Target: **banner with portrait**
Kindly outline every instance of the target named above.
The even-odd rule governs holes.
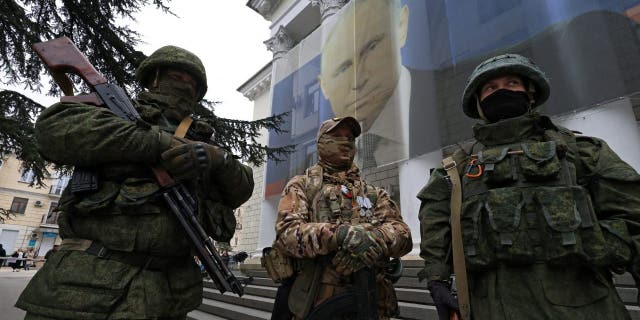
[[[468,77],[478,64],[489,57],[508,52],[521,54],[530,58],[545,71],[551,85],[551,97],[538,110],[549,115],[558,115],[590,107],[618,97],[631,96],[640,91],[640,1],[610,0],[593,1],[573,0],[432,0],[351,0],[336,14],[324,20],[320,26],[302,40],[283,57],[273,62],[272,89],[272,114],[289,112],[284,134],[269,133],[269,144],[273,146],[296,144],[296,151],[285,161],[279,163],[268,161],[266,176],[266,197],[279,194],[287,180],[317,161],[315,146],[316,133],[321,122],[332,117],[353,116],[359,121],[363,130],[358,140],[357,164],[362,168],[380,167],[393,164],[429,153],[471,138],[473,124],[483,120],[469,118],[462,112],[461,98]]]

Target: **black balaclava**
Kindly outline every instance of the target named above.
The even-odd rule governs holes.
[[[530,108],[530,100],[528,94],[523,91],[514,91],[507,89],[499,89],[492,93],[479,103],[481,109],[489,123],[494,123],[500,120],[517,117],[525,114]]]

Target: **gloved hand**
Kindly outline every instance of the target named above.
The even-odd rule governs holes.
[[[161,154],[162,164],[172,175],[176,180],[183,181],[206,175],[216,169],[223,164],[228,155],[224,149],[201,142],[196,142],[187,140],[188,142],[171,148]]]
[[[347,276],[365,267],[364,262],[360,259],[356,257],[351,256],[349,252],[343,250],[339,250],[336,254],[332,260],[332,262],[337,272],[342,275]]]
[[[459,310],[457,298],[452,295],[448,285],[446,282],[438,280],[433,280],[428,283],[428,288],[430,292],[438,313],[439,320],[449,320],[451,312],[459,313]]]
[[[363,226],[359,225],[355,226],[341,225],[337,231],[337,242],[339,247],[351,254],[351,256],[358,259],[367,266],[373,266],[380,256],[386,252],[387,248],[383,247],[382,234],[376,230],[366,230]]]

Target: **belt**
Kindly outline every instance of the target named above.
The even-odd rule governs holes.
[[[82,251],[102,259],[113,260],[152,271],[164,271],[173,266],[179,266],[183,265],[189,261],[190,256],[174,257],[159,257],[133,252],[128,252],[110,249],[95,241],[84,239],[64,239],[60,250],[73,250]]]

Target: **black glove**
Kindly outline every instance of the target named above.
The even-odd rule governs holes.
[[[451,293],[448,285],[446,282],[438,280],[433,280],[428,283],[428,288],[430,292],[438,313],[439,320],[449,320],[451,312],[459,313],[458,300]]]
[[[162,153],[161,156],[163,166],[170,172],[175,179],[182,181],[191,179],[209,174],[219,167],[225,160],[228,156],[225,150],[218,147],[201,142],[194,142],[190,142],[174,147]]]

